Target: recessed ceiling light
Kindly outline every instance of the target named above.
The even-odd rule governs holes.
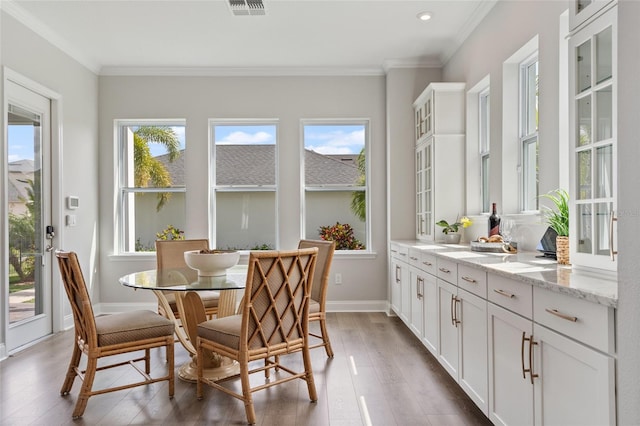
[[[424,11],[417,14],[417,18],[423,21],[427,21],[431,19],[432,17],[432,13],[430,12]]]

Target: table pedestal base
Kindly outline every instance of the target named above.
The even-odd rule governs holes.
[[[239,365],[236,361],[229,359],[225,359],[226,362],[219,366],[213,367],[204,367],[203,376],[208,379],[215,381],[228,377],[239,374]],[[184,381],[193,383],[197,382],[198,373],[197,370],[197,365],[195,361],[191,360],[180,367],[178,371],[178,377]]]

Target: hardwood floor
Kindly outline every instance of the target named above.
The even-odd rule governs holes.
[[[304,381],[294,381],[254,394],[257,424],[262,426],[315,425],[321,426],[366,425],[392,426],[419,425],[487,425],[491,424],[398,318],[379,313],[329,313],[328,326],[335,354],[334,359],[328,359],[322,347],[312,351],[314,374],[319,397],[318,403],[310,403]],[[238,425],[247,424],[242,402],[211,388],[205,388],[205,398],[199,402],[195,395],[195,385],[176,378],[175,398],[168,399],[167,382],[91,397],[83,417],[74,422],[71,417],[79,386],[78,378],[69,396],[63,397],[59,394],[71,352],[74,332],[68,331],[53,336],[0,362],[0,425],[65,425],[69,424],[110,425],[138,424],[143,425]],[[127,367],[118,372],[97,374],[95,386],[125,380],[138,373]],[[152,354],[154,368],[165,369],[164,352],[157,351]],[[188,360],[187,352],[176,343],[176,367]],[[300,356],[295,356],[290,361],[297,363]],[[231,385],[240,388],[238,381]]]

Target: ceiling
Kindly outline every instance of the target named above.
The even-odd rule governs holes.
[[[234,16],[226,0],[0,0],[2,9],[35,31],[96,73],[106,75],[123,74],[202,73],[259,74],[332,73],[352,74],[382,73],[387,67],[408,66],[441,66],[455,51],[477,24],[495,4],[496,0],[445,0],[441,1],[395,0],[264,0],[265,16]],[[421,11],[432,11],[433,19],[421,22],[416,16]]]

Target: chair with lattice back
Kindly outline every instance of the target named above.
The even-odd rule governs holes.
[[[242,303],[241,314],[203,322],[198,325],[196,346],[198,371],[197,396],[202,399],[204,383],[243,401],[248,422],[253,425],[256,420],[252,394],[257,391],[296,379],[300,379],[306,382],[310,400],[315,403],[317,396],[308,345],[308,315],[310,294],[318,250],[317,248],[285,251],[251,251],[249,259],[245,293]],[[203,377],[206,350],[211,351],[239,362],[242,395],[222,384],[227,378],[216,381]],[[295,371],[292,366],[286,366],[269,358],[296,352],[302,354],[304,371]],[[273,369],[280,371],[275,378],[265,383],[251,387],[249,376],[254,373]],[[261,366],[253,365],[249,370],[249,363],[256,360],[266,360]],[[290,357],[281,357],[290,361]]]
[[[326,325],[326,300],[331,266],[335,248],[335,242],[331,241],[317,240],[308,240],[304,239],[299,242],[298,249],[313,247],[318,247],[318,253],[311,294],[309,312],[309,322],[319,322],[320,328],[320,335],[310,332],[310,336],[321,340],[322,342],[310,345],[310,349],[324,346],[328,357],[333,357],[334,353],[331,344]]]
[[[207,239],[189,239],[185,240],[157,240],[155,243],[156,247],[157,269],[189,268],[184,259],[184,253],[187,251],[209,249],[209,243]],[[217,315],[219,300],[219,293],[215,291],[202,291],[197,293],[202,300],[205,310],[206,316],[210,319]],[[180,318],[174,294],[170,291],[165,291],[164,294],[176,320]],[[168,317],[161,305],[158,303],[158,312],[167,317]]]
[[[89,397],[96,395],[163,381],[169,381],[168,393],[171,399],[174,394],[174,323],[155,312],[143,310],[94,317],[93,309],[76,253],[72,252],[57,251],[56,255],[62,279],[72,310],[75,329],[75,340],[72,354],[64,382],[60,391],[63,396],[68,395],[76,377],[81,377],[82,383],[78,398],[72,415],[74,419],[83,416]],[[144,380],[96,390],[93,389],[96,372],[126,365],[130,365],[143,376]],[[155,378],[151,377],[151,366],[150,349],[165,347],[167,356],[166,374]],[[98,365],[99,359],[120,354],[131,354],[130,360],[119,357],[115,360]],[[81,369],[80,362],[83,354],[87,357],[86,366]],[[144,370],[135,364],[140,362],[144,362]],[[143,355],[134,354],[143,350]]]

